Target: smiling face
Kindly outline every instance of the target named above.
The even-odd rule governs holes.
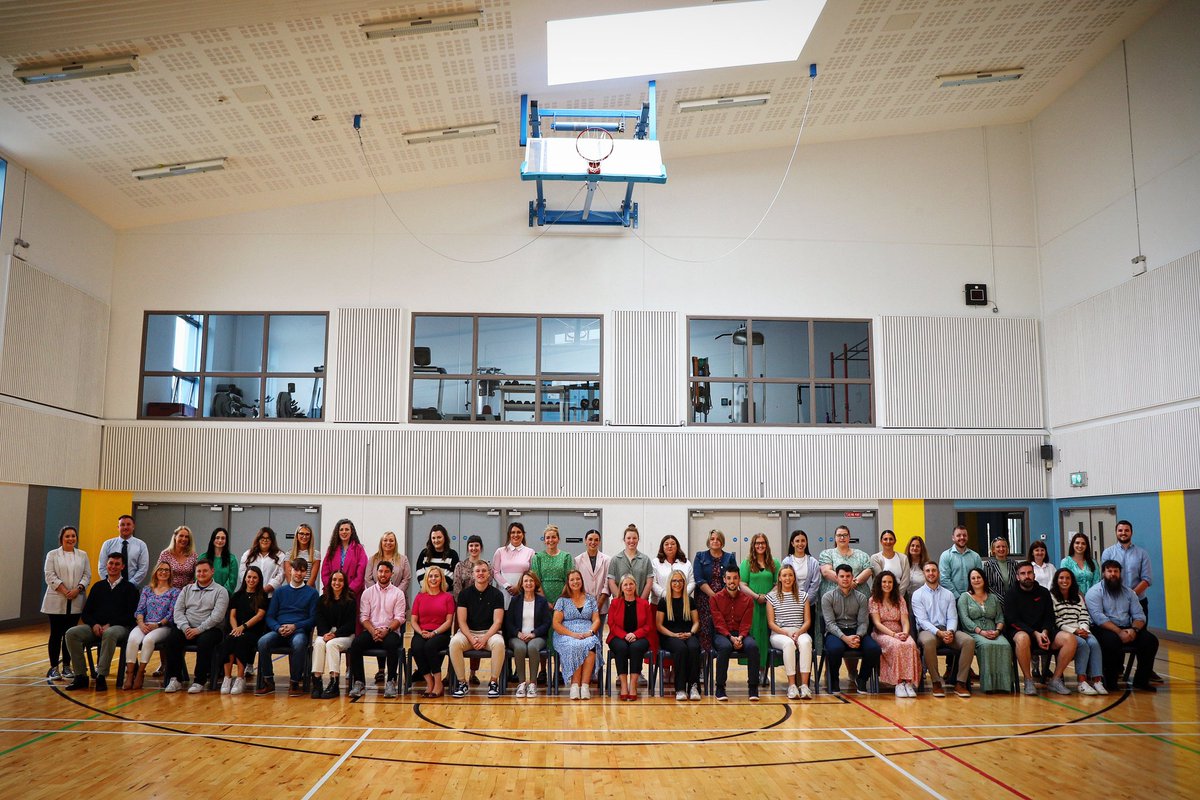
[[[1067,570],[1063,570],[1058,575],[1056,581],[1059,588],[1064,596],[1066,596],[1073,582],[1071,573]]]
[[[850,538],[851,538],[849,530],[843,526],[841,526],[836,529],[834,538],[836,545],[839,550],[845,551],[850,549]]]
[[[392,569],[385,564],[380,564],[376,571],[377,581],[380,586],[385,586],[390,583],[392,575]]]
[[[779,579],[782,590],[790,593],[795,585],[796,579],[794,570],[789,566],[784,566],[779,573]]]
[[[568,575],[567,584],[568,594],[574,596],[583,591],[583,579],[581,573],[574,571]]]
[[[623,540],[627,551],[636,551],[640,540],[639,533],[635,530],[629,529],[624,532]]]
[[[525,532],[519,527],[514,525],[509,528],[508,537],[509,544],[513,547],[518,547],[524,544],[525,536]]]
[[[467,549],[471,561],[476,561],[480,559],[483,547],[481,543],[477,541],[468,542]]]
[[[219,548],[223,551],[227,547],[228,537],[224,531],[220,531],[215,534],[213,541],[214,547]]]
[[[1031,551],[1032,561],[1036,564],[1040,565],[1044,563],[1047,557],[1047,551],[1045,545],[1039,542],[1034,544]]]
[[[1132,526],[1127,523],[1123,522],[1117,524],[1115,530],[1115,534],[1118,541],[1122,545],[1130,543],[1133,533]]]
[[[885,550],[893,550],[896,543],[896,538],[894,533],[890,531],[885,531],[881,537],[881,544]]]
[[[684,576],[677,572],[672,574],[670,581],[670,588],[672,597],[679,597],[683,595],[686,586],[686,582]]]
[[[532,596],[536,591],[536,582],[531,574],[526,574],[522,576],[521,583],[521,590],[528,596]]]
[[[160,584],[167,587],[170,583],[171,577],[171,569],[168,565],[164,564],[158,567],[155,571],[154,579],[155,585]],[[247,575],[252,574],[248,571]]]
[[[952,537],[954,543],[957,548],[962,549],[966,547],[968,539],[968,533],[966,529],[961,527],[956,527],[953,532]]]
[[[668,537],[662,542],[662,547],[666,562],[673,562],[678,554],[679,548],[676,540],[672,537]]]
[[[246,591],[250,593],[255,593],[259,587],[260,579],[257,573],[252,570],[247,570],[244,579]]]
[[[940,581],[940,574],[938,565],[932,562],[929,562],[924,565],[923,570],[926,582],[929,586],[935,586]]]
[[[558,529],[548,529],[543,533],[543,538],[548,550],[556,550],[560,540]]]
[[[599,550],[601,539],[599,533],[593,531],[587,534],[585,538],[585,545],[589,556],[595,556]]]
[[[213,576],[213,570],[211,565],[207,564],[201,564],[196,567],[195,575],[197,584],[203,587],[207,586],[211,583]]]
[[[722,550],[724,543],[722,537],[718,532],[714,530],[710,534],[707,540],[707,545],[711,551],[716,552]]]
[[[969,579],[970,589],[975,593],[981,593],[986,591],[986,582],[983,576],[977,571],[971,571]]]
[[[1086,537],[1077,534],[1072,540],[1072,550],[1074,554],[1081,556],[1085,555],[1089,543]]]
[[[637,588],[635,580],[631,576],[627,576],[621,580],[620,588],[622,595],[626,601],[631,601],[635,599],[637,594]]]
[[[436,567],[431,567],[428,571],[426,577],[426,584],[431,593],[435,593],[441,591],[443,584],[443,574],[441,569]]]
[[[123,517],[118,520],[118,531],[121,538],[127,539],[132,536],[135,528],[133,519],[129,517]]]
[[[998,539],[993,542],[992,548],[995,559],[1002,560],[1007,559],[1009,552],[1009,545],[1006,539]]]
[[[181,528],[175,533],[174,540],[174,545],[177,552],[184,552],[190,546],[191,540],[191,534],[189,530],[185,528]]]
[[[341,596],[345,589],[346,583],[345,575],[339,571],[334,573],[330,579],[330,587],[336,597],[341,597]]]
[[[798,531],[791,537],[790,544],[792,554],[798,557],[807,554],[808,544],[807,536],[803,531]]]
[[[272,537],[267,531],[261,531],[256,541],[259,552],[263,554],[267,554],[271,552]]]
[[[295,538],[298,548],[302,550],[307,550],[311,549],[312,537],[312,530],[306,526],[299,526],[295,533]]]
[[[430,537],[430,541],[432,544],[434,549],[440,552],[446,547],[446,537],[439,529],[431,532]]]
[[[389,557],[395,554],[397,550],[397,539],[394,533],[385,533],[380,540],[380,545],[381,551],[385,557]]]
[[[60,542],[64,549],[68,551],[74,549],[78,541],[78,532],[73,528],[66,528],[63,532],[60,538]]]
[[[921,540],[917,539],[910,540],[907,550],[907,554],[911,561],[920,557],[921,553]]]
[[[353,527],[348,523],[341,523],[337,529],[337,536],[339,540],[343,545],[347,545],[350,543],[353,533]]]
[[[895,585],[895,578],[889,573],[883,575],[880,580],[881,589],[884,595],[890,595]]]

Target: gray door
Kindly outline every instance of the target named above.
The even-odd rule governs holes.
[[[816,557],[821,551],[835,546],[834,534],[838,526],[846,526],[851,532],[851,547],[871,554],[878,551],[877,518],[874,510],[859,510],[837,511],[824,510],[806,511],[788,511],[788,527],[787,536],[790,540],[791,532],[798,529],[805,531],[808,536],[810,552]]]
[[[1061,554],[1067,554],[1070,537],[1082,532],[1090,538],[1094,557],[1098,559],[1105,548],[1116,543],[1115,530],[1117,515],[1114,507],[1064,509],[1061,513]]]
[[[781,549],[783,545],[783,515],[776,511],[729,511],[691,510],[689,514],[688,547],[689,559],[697,552],[707,549],[707,540],[711,530],[720,530],[726,537],[725,551],[733,554],[739,563],[748,556],[750,539],[759,532],[765,534],[769,542],[772,555],[778,561],[787,553]],[[657,541],[651,555],[657,552]],[[644,546],[643,550],[651,552],[649,548]]]
[[[314,541],[319,549],[321,540],[320,517],[319,510],[307,511],[305,506],[269,506],[268,511],[268,524],[276,533],[280,548],[286,553],[290,551],[294,543],[295,532],[298,526],[302,523],[309,525],[314,532]]]
[[[192,530],[197,553],[204,551],[213,528],[224,525],[226,506],[219,504],[175,504],[137,503],[134,508],[135,530],[137,536],[146,542],[151,559],[156,559],[159,554],[170,546],[173,532],[179,525],[185,525]]]
[[[249,549],[258,531],[263,527],[272,527],[275,531],[281,549],[284,549],[282,535],[280,531],[271,525],[271,510],[269,506],[238,505],[231,505],[229,517],[230,521],[228,526],[230,531],[231,552],[239,558]]]

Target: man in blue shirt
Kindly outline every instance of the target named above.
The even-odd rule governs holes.
[[[912,600],[913,611],[919,631],[917,637],[924,656],[925,665],[932,679],[932,693],[934,697],[944,697],[945,693],[942,682],[939,678],[937,649],[942,645],[959,651],[958,669],[954,692],[960,697],[969,698],[971,694],[967,684],[974,655],[975,642],[971,636],[958,630],[957,597],[940,583],[940,571],[938,565],[930,561],[924,565],[925,584],[914,592]]]
[[[938,564],[940,577],[943,586],[948,589],[956,600],[965,592],[969,591],[969,572],[973,567],[983,571],[983,564],[980,554],[968,547],[968,532],[965,526],[957,525],[952,534],[953,545],[941,554]]]
[[[1123,583],[1121,564],[1112,558],[1102,563],[1102,581],[1086,593],[1086,604],[1093,623],[1093,630],[1101,646],[1104,684],[1109,691],[1116,691],[1125,647],[1133,647],[1137,656],[1137,668],[1133,683],[1136,689],[1149,692],[1158,691],[1151,683],[1152,668],[1159,644],[1157,639],[1146,627],[1147,619],[1135,592]]]
[[[272,595],[266,619],[268,630],[261,638],[258,644],[261,685],[256,691],[257,695],[273,694],[275,690],[271,649],[285,643],[289,645],[290,686],[289,697],[303,694],[302,685],[306,675],[306,657],[309,645],[309,638],[316,621],[317,590],[306,583],[308,564],[305,558],[297,558],[291,562],[291,578],[289,583],[279,588]]]
[[[1105,548],[1101,556],[1102,560],[1114,560],[1120,565],[1123,585],[1132,590],[1138,599],[1145,616],[1147,625],[1149,620],[1148,601],[1145,593],[1152,584],[1152,576],[1151,559],[1146,550],[1132,543],[1133,527],[1129,520],[1119,520],[1115,527],[1115,533],[1118,543]],[[1157,683],[1162,681],[1159,675],[1151,669],[1150,680]]]

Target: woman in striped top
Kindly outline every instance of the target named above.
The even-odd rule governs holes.
[[[1075,659],[1075,668],[1079,681],[1078,692],[1085,695],[1107,694],[1102,678],[1101,648],[1098,639],[1090,632],[1091,620],[1083,597],[1080,591],[1073,570],[1061,567],[1057,572],[1051,589],[1056,623],[1059,629],[1076,637],[1077,643]]]
[[[798,587],[795,569],[790,565],[780,567],[774,589],[767,596],[766,614],[771,648],[782,651],[785,671],[788,681],[788,699],[812,699],[812,692],[809,685],[812,658],[811,615],[808,595]],[[800,681],[797,687],[797,652],[799,656]]]

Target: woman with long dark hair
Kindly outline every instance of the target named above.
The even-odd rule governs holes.
[[[228,530],[223,527],[217,527],[211,533],[207,548],[200,558],[209,560],[213,566],[214,582],[224,587],[232,597],[238,587],[239,575],[239,562],[231,555]]]
[[[239,566],[239,585],[244,584],[245,573],[250,566],[259,568],[263,591],[270,595],[283,584],[283,571],[284,554],[278,545],[276,535],[272,528],[265,526],[259,529],[251,546],[242,556]]]
[[[1083,596],[1072,569],[1065,567],[1057,571],[1051,591],[1056,623],[1059,629],[1076,637],[1075,668],[1078,679],[1078,692],[1085,695],[1108,694],[1103,682],[1101,647],[1097,638],[1091,631],[1092,621]]]
[[[1101,581],[1101,577],[1097,562],[1094,558],[1089,537],[1082,533],[1076,533],[1071,538],[1067,549],[1068,554],[1060,561],[1060,568],[1068,569],[1074,574],[1080,595],[1086,595],[1089,589]]]
[[[915,685],[921,675],[921,654],[918,649],[916,638],[912,636],[908,606],[899,588],[899,582],[890,570],[885,569],[875,578],[868,607],[871,620],[874,626],[871,635],[881,648],[879,681],[895,686],[896,697],[916,698]]]
[[[350,592],[357,598],[361,597],[366,581],[366,572],[369,559],[365,550],[359,539],[354,523],[350,520],[343,518],[335,523],[333,533],[321,564],[321,579],[323,584],[327,584],[335,571],[342,571],[346,576]]]
[[[258,641],[267,630],[266,617],[270,601],[266,591],[263,573],[258,566],[252,564],[245,567],[241,584],[229,602],[229,633],[221,642],[221,658],[225,675],[220,688],[220,694],[242,694],[245,690],[246,665],[252,663],[257,652]],[[236,667],[237,677],[232,676]]]
[[[441,523],[432,525],[425,545],[417,559],[414,576],[418,584],[423,584],[426,572],[430,566],[437,566],[443,571],[443,578],[448,590],[453,589],[449,585],[460,557],[456,550],[451,547],[449,534],[446,528]]]
[[[989,587],[985,573],[977,568],[971,568],[968,573],[968,590],[959,597],[957,603],[959,630],[973,637],[975,645],[975,653],[980,669],[980,688],[985,692],[1010,690],[1012,685],[1012,650],[1010,641],[1003,633],[1005,622],[1003,607],[996,592]]]
[[[349,648],[354,637],[357,620],[357,600],[348,587],[348,579],[344,572],[337,570],[331,575],[317,604],[315,629],[313,637],[311,698],[316,699],[333,699],[339,696],[339,670],[342,656]],[[327,684],[321,684],[328,672]]]

